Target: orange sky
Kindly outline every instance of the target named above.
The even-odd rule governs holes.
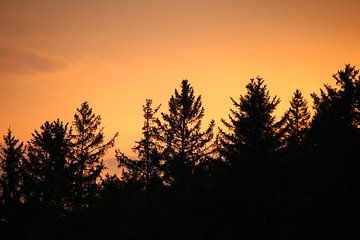
[[[29,140],[34,129],[38,129],[44,121],[59,118],[65,121],[71,121],[76,108],[85,100],[89,101],[95,112],[101,115],[107,138],[118,130],[120,134],[115,146],[128,154],[139,136],[142,123],[141,107],[146,98],[152,98],[155,104],[162,103],[161,111],[166,111],[167,101],[182,79],[188,79],[195,89],[195,93],[203,95],[203,103],[206,111],[205,124],[213,117],[218,124],[221,117],[226,117],[231,106],[229,96],[236,97],[245,92],[245,85],[250,79],[259,75],[264,78],[272,94],[277,94],[282,100],[279,109],[279,114],[288,106],[288,102],[295,88],[300,88],[306,96],[320,88],[323,83],[332,83],[331,76],[347,62],[360,67],[360,22],[359,13],[360,1],[354,0],[280,1],[258,0],[245,1],[239,0],[132,0],[122,1],[14,0],[0,0],[0,135],[4,134],[10,125],[15,135],[25,141]],[[115,163],[108,160],[107,164],[113,171]],[[113,151],[108,154],[109,158],[113,157]]]

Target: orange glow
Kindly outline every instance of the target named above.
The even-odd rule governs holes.
[[[0,100],[1,104],[0,131],[2,136],[10,125],[16,136],[25,141],[29,140],[34,129],[38,129],[44,121],[59,118],[65,121],[71,121],[76,108],[87,99],[96,113],[101,115],[107,138],[118,130],[120,134],[115,147],[131,154],[131,148],[140,135],[142,120],[141,107],[147,98],[152,98],[155,104],[162,104],[161,111],[167,111],[167,101],[182,79],[189,79],[197,94],[201,94],[206,112],[205,125],[213,117],[219,127],[221,117],[226,118],[231,106],[229,96],[236,98],[245,91],[245,85],[250,79],[259,75],[265,79],[272,95],[277,95],[282,99],[278,115],[288,106],[288,102],[294,90],[299,87],[312,104],[308,93],[318,90],[325,83],[332,83],[331,75],[348,63],[360,67],[359,29],[360,21],[358,14],[360,2],[356,0],[282,1],[202,0],[186,1],[182,0],[102,1],[34,1],[1,1],[0,6]],[[114,170],[114,164],[109,162],[110,169]],[[109,152],[109,158],[113,157],[113,152]]]

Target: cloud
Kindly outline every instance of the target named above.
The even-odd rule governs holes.
[[[51,56],[43,52],[31,50],[26,49],[17,47],[12,47],[0,45],[0,75],[7,74],[25,74],[39,72],[49,72],[47,73],[56,72],[62,70],[66,68],[68,64],[64,60],[60,58],[55,56]]]

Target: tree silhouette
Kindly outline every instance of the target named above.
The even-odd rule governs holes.
[[[104,143],[104,138],[103,127],[101,127],[101,117],[95,114],[87,102],[83,102],[74,115],[73,128],[74,130],[72,136],[72,159],[71,163],[74,174],[74,200],[73,198],[75,211],[79,211],[89,206],[93,199],[95,198],[98,187],[97,182],[100,179],[100,175],[104,169],[103,157],[108,149],[114,145],[115,138],[119,135],[116,133],[110,141]]]
[[[57,214],[62,214],[62,212],[68,208],[69,198],[69,194],[71,191],[71,173],[69,163],[69,159],[71,155],[71,129],[69,129],[68,124],[65,124],[59,120],[50,123],[47,121],[40,127],[40,131],[35,130],[35,131],[32,135],[32,139],[28,142],[27,149],[27,158],[25,158],[23,167],[24,175],[24,182],[25,198],[27,202],[35,202],[40,203],[43,207],[47,208]]]
[[[296,89],[292,98],[290,102],[290,108],[286,112],[284,118],[283,116],[284,126],[283,124],[284,132],[285,144],[288,146],[294,146],[299,147],[305,136],[309,127],[310,121],[310,114],[308,110],[307,103],[302,94],[300,90]]]
[[[333,124],[341,125],[347,128],[358,128],[360,124],[359,122],[360,116],[359,106],[360,98],[359,94],[360,82],[359,70],[356,70],[354,66],[346,65],[344,70],[338,71],[338,73],[333,75],[338,88],[331,87],[330,85],[325,85],[325,90],[321,89],[320,92],[320,96],[314,93],[310,96],[313,96],[315,113],[313,126],[320,121],[332,121]]]
[[[358,120],[360,115],[359,108],[359,101],[360,97],[359,93],[360,85],[359,71],[354,66],[346,65],[344,70],[338,71],[333,77],[336,83],[335,87],[326,84],[324,88],[320,90],[320,94],[313,93],[314,107],[315,113],[311,125],[308,136],[304,141],[309,168],[308,187],[307,191],[311,194],[312,203],[311,207],[317,210],[317,214],[311,218],[323,223],[319,226],[323,229],[328,229],[329,226],[333,226],[333,230],[341,230],[336,233],[343,234],[350,231],[349,226],[354,226],[351,220],[355,217],[353,208],[357,205],[355,198],[359,184],[358,171],[359,166],[357,153],[360,141],[359,124]],[[340,229],[349,229],[345,231]]]
[[[16,211],[21,201],[21,190],[22,186],[21,167],[25,151],[23,143],[14,137],[12,132],[9,127],[6,135],[3,136],[4,146],[0,146],[0,169],[1,177],[0,175],[1,196],[0,200],[1,204],[5,210],[5,219],[13,216]]]
[[[223,157],[233,165],[243,164],[248,157],[254,158],[260,160],[264,160],[268,155],[276,150],[279,145],[279,137],[277,133],[277,130],[279,123],[275,121],[275,117],[273,113],[276,107],[279,103],[280,99],[276,97],[271,98],[263,79],[259,77],[255,79],[250,79],[250,83],[246,84],[247,92],[244,96],[240,95],[239,103],[231,97],[232,102],[236,109],[231,109],[231,113],[229,116],[229,122],[223,119],[222,121],[227,130],[219,129],[218,143],[220,152]]]
[[[346,65],[344,70],[338,71],[338,73],[333,75],[336,82],[337,87],[333,87],[329,85],[325,85],[325,89],[321,89],[319,95],[314,93],[310,95],[313,97],[315,114],[312,122],[308,140],[307,143],[314,151],[321,151],[330,152],[326,149],[345,151],[352,149],[357,149],[356,144],[359,133],[360,105],[360,82],[359,71],[352,66]]]
[[[360,146],[360,71],[347,64],[344,69],[334,74],[335,86],[325,85],[318,94],[313,93],[314,106],[314,116],[311,120],[306,101],[300,91],[296,90],[282,119],[277,122],[274,112],[280,101],[278,97],[272,97],[262,78],[250,79],[245,92],[238,100],[231,99],[233,105],[227,120],[222,119],[223,127],[218,133],[216,145],[212,142],[214,121],[203,131],[201,124],[205,113],[200,96],[195,96],[193,88],[186,79],[181,82],[181,89],[176,89],[168,103],[168,113],[162,113],[161,120],[157,118],[160,105],[155,107],[148,98],[143,106],[143,118],[142,135],[133,148],[138,159],[131,159],[117,149],[116,157],[123,172],[118,176],[106,174],[105,178],[100,177],[104,169],[103,157],[107,150],[113,146],[117,134],[106,142],[100,116],[96,115],[86,101],[77,109],[72,126],[59,120],[45,123],[33,133],[27,146],[14,137],[10,129],[4,136],[4,143],[0,148],[0,236],[10,236],[15,239],[39,239],[51,236],[66,239],[93,239],[118,237],[119,231],[124,239],[303,239],[309,236],[320,238],[354,238],[358,227],[356,222],[358,205],[359,169],[358,150]]]
[[[159,109],[160,105],[154,109],[152,106],[152,100],[147,98],[145,106],[143,104],[143,110],[144,124],[142,128],[142,137],[133,148],[133,150],[138,156],[139,160],[132,160],[118,150],[116,152],[116,157],[119,164],[118,167],[122,169],[122,179],[129,183],[140,184],[141,188],[143,188],[148,192],[152,186],[159,185],[161,181],[160,164],[160,160],[161,150],[159,144],[157,143],[158,129],[158,120],[155,116]]]
[[[160,128],[161,132],[159,140],[165,148],[164,154],[165,158],[164,167],[165,165],[165,177],[169,184],[178,183],[192,175],[198,165],[206,161],[212,151],[212,147],[211,143],[213,136],[214,121],[212,120],[210,124],[205,131],[201,131],[202,118],[204,117],[204,108],[202,107],[201,96],[195,97],[193,87],[189,84],[188,80],[183,80],[181,83],[181,88],[180,93],[176,88],[174,95],[172,95],[168,103],[169,113],[162,113],[163,123],[160,124]]]
[[[246,221],[251,223],[252,231],[264,238],[268,238],[273,221],[271,218],[272,193],[272,163],[273,155],[280,146],[280,136],[278,132],[281,122],[276,122],[273,113],[280,100],[276,96],[271,99],[269,91],[262,78],[251,79],[246,86],[247,91],[245,95],[240,95],[239,102],[231,98],[235,109],[231,109],[231,114],[229,114],[229,121],[221,119],[227,130],[219,129],[219,134],[217,139],[219,152],[224,160],[229,163],[232,174],[229,176],[238,188],[232,192],[233,198],[238,199],[239,203],[247,208],[240,208],[243,206],[236,206],[237,209],[247,216]],[[248,195],[251,200],[244,198],[240,194]]]

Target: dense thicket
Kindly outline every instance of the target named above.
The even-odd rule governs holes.
[[[277,119],[274,113],[280,101],[278,97],[272,97],[264,80],[259,77],[250,80],[245,91],[237,100],[230,98],[233,106],[227,119],[223,119],[217,135],[214,140],[214,120],[205,129],[201,124],[205,113],[200,96],[196,96],[193,87],[185,79],[170,98],[167,111],[159,113],[160,105],[153,107],[152,100],[147,99],[143,107],[143,125],[140,138],[132,149],[138,158],[132,160],[118,149],[115,156],[119,165],[119,175],[105,175],[104,157],[107,150],[113,146],[117,134],[106,142],[100,120],[86,101],[77,109],[72,124],[60,121],[46,122],[32,134],[31,140],[25,145],[17,139],[10,130],[4,135],[0,150],[0,235],[24,239],[45,238],[82,239],[114,238],[127,239],[259,239],[356,238],[356,222],[352,221],[357,216],[359,177],[358,170],[360,165],[357,151],[360,146],[360,80],[359,71],[351,65],[347,65],[333,76],[336,83],[332,86],[326,84],[319,94],[311,94],[314,102],[312,118],[305,99],[300,90],[295,91],[288,108],[281,118]]]

